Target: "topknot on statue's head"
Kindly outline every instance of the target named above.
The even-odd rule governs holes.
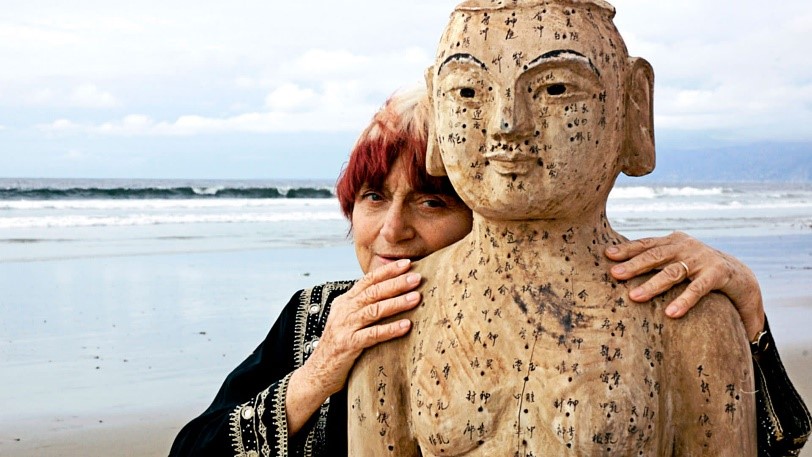
[[[613,19],[616,11],[614,6],[604,0],[465,0],[456,7],[454,11],[472,11],[495,10],[553,5],[592,6],[598,7],[607,13],[609,19]]]

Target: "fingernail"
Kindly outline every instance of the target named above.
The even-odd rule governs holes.
[[[411,323],[409,320],[402,320],[399,322],[399,326],[401,329],[405,329],[409,327]]]
[[[417,292],[409,292],[405,297],[408,302],[414,302],[419,300],[420,296],[421,295]]]
[[[411,273],[406,277],[407,283],[408,283],[413,285],[419,283],[421,278],[420,274],[416,273]]]
[[[629,293],[630,298],[634,299],[635,300],[641,299],[643,297],[644,293],[643,289],[638,287],[631,290]]]
[[[410,259],[401,259],[396,262],[398,267],[405,267],[409,265],[410,263]]]
[[[679,311],[679,307],[676,305],[672,304],[667,307],[665,312],[669,317],[673,317]]]
[[[618,248],[614,246],[611,246],[606,249],[607,254],[608,253],[611,254],[615,254],[619,252],[619,250]]]
[[[621,265],[617,265],[611,268],[614,273],[621,274],[625,273],[626,271],[625,267]]]

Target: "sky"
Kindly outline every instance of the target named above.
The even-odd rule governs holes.
[[[331,0],[276,1],[146,0],[125,2],[118,0],[31,0],[4,4],[0,14],[0,177],[293,179],[335,179],[357,135],[391,92],[422,83],[425,68],[431,64],[440,35],[457,0],[356,0],[344,3]],[[758,142],[812,142],[812,58],[808,49],[812,27],[812,3],[808,0],[757,1],[753,0],[614,0],[617,24],[631,54],[651,61],[655,71],[655,125],[659,148],[725,146]]]

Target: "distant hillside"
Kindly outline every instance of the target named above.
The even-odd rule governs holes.
[[[719,148],[688,149],[672,143],[658,144],[656,169],[651,175],[641,178],[646,181],[663,182],[698,181],[705,182],[812,182],[812,143],[762,143]]]

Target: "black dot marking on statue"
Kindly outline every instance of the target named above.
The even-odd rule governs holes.
[[[481,132],[483,135],[487,135],[487,131],[486,129],[482,129]]]
[[[484,410],[484,409],[481,405],[478,409],[478,412],[483,412]]]
[[[570,417],[570,412],[566,412],[565,415],[566,417]]]
[[[571,382],[574,380],[572,379],[574,378],[570,377],[568,378],[568,382],[572,383]]]
[[[539,158],[538,160],[537,158],[537,165],[541,167],[545,166],[544,165],[544,164],[543,160]]]
[[[388,448],[388,449],[390,452],[394,451],[394,447],[393,445],[389,445]]]
[[[528,382],[529,380],[529,378],[530,377],[526,376],[523,378],[524,382]]]
[[[466,124],[462,124],[462,128],[465,129],[467,128],[467,125]]]
[[[488,87],[488,91],[492,91],[494,89],[492,87]]]
[[[383,398],[382,397],[379,401],[381,405],[384,405],[385,403],[385,399]]]
[[[511,180],[514,181],[516,180],[518,176],[516,175],[518,174],[512,173],[511,176]]]
[[[485,442],[484,440],[479,440],[477,444],[479,445],[477,446],[482,446]]]
[[[476,93],[476,91],[472,88],[463,88],[461,89],[460,90],[460,96],[464,98],[471,98],[475,97]]]
[[[489,161],[487,160],[485,160],[484,165],[487,166],[489,165]]]
[[[480,375],[483,376],[485,376],[485,372],[483,371],[481,371]]]
[[[571,448],[572,447],[572,443],[567,443],[567,448]]]
[[[503,128],[508,129],[510,127],[509,123],[505,122],[503,125]]]

